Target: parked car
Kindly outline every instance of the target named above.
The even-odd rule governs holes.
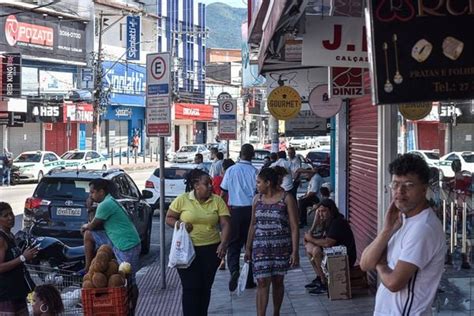
[[[164,176],[165,178],[165,210],[167,210],[172,201],[179,195],[185,192],[185,179],[190,171],[196,168],[197,164],[173,164],[165,168]],[[152,195],[146,200],[154,210],[159,209],[160,187],[160,168],[157,168],[146,181],[144,191],[149,191]],[[212,162],[205,162],[204,164],[208,171]]]
[[[14,159],[13,164],[19,168],[20,178],[20,182],[25,181],[40,181],[44,175],[54,168],[63,167],[65,163],[56,153],[49,151],[28,151],[22,153]]]
[[[314,150],[307,153],[306,158],[310,161],[313,166],[320,166],[324,165],[329,166],[330,164],[330,153],[326,151],[316,150]]]
[[[110,193],[124,208],[138,231],[142,242],[142,253],[147,254],[150,249],[152,222],[152,209],[146,201],[152,195],[147,191],[140,192],[137,186],[127,173],[120,169],[110,169],[106,171],[96,170],[83,170],[57,169],[51,171],[43,177],[36,187],[32,196],[26,199],[23,220],[23,228],[28,230],[35,221],[32,233],[35,236],[45,236],[54,237],[69,245],[80,245],[84,242],[80,230],[81,226],[88,221],[88,213],[85,203],[89,193],[89,182],[94,179],[101,178],[108,181]]]
[[[91,150],[71,150],[73,151],[68,151],[64,153],[61,157],[65,162],[65,168],[95,169],[107,170],[107,164],[108,166],[107,160],[104,156],[95,151]]]
[[[210,152],[206,147],[204,144],[195,144],[193,145],[185,145],[180,148],[175,154],[175,158],[174,156],[173,162],[184,163],[190,163],[194,161],[194,158],[197,153],[201,153],[202,154],[205,161],[210,159]]]
[[[330,151],[330,136],[319,136],[314,139],[315,141],[315,148],[322,151]]]
[[[294,148],[297,149],[308,149],[314,147],[313,141],[311,137],[305,136],[295,136],[297,137],[292,137],[289,142],[289,146]]]
[[[439,161],[440,155],[439,157],[439,152],[434,150],[414,150],[407,152],[409,153],[419,156],[425,160],[429,166],[430,167],[436,167]]]
[[[207,143],[206,145],[207,149],[211,150],[211,148],[217,148],[218,151],[224,153],[222,154],[226,154],[227,152],[227,144],[225,143]]]
[[[454,177],[455,175],[454,171],[452,170],[451,165],[454,160],[459,159],[461,163],[461,171],[467,171],[474,174],[474,152],[470,151],[465,151],[463,152],[452,152],[445,155],[439,159],[438,166],[440,170],[440,180],[444,177]]]

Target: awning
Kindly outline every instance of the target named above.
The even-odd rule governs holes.
[[[175,103],[175,119],[185,120],[200,121],[213,121],[213,105],[203,104],[179,103]]]

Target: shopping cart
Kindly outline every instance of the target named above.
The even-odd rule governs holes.
[[[82,276],[78,275],[74,272],[41,265],[28,265],[27,263],[26,267],[36,285],[49,284],[53,285],[60,291],[65,311],[63,315],[83,315],[81,300],[81,294]]]

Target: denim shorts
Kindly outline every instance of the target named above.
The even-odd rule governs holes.
[[[136,283],[135,277],[136,273],[139,269],[139,258],[141,251],[141,243],[127,250],[122,251],[115,247],[110,239],[106,233],[102,230],[98,230],[96,231],[90,231],[94,239],[96,246],[96,251],[100,246],[105,244],[111,246],[114,252],[116,258],[119,264],[123,262],[127,262],[131,264],[132,268],[132,272],[131,279],[132,284]]]

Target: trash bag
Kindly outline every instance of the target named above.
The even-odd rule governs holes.
[[[185,227],[185,223],[181,222],[179,227],[175,224],[169,256],[169,260],[168,267],[173,268],[188,268],[191,264],[195,257],[195,251],[193,246],[192,241]]]
[[[237,290],[237,295],[240,296],[241,296],[244,291],[246,287],[247,280],[249,269],[249,263],[247,262],[245,262],[242,267],[240,273],[240,275],[238,281]]]

